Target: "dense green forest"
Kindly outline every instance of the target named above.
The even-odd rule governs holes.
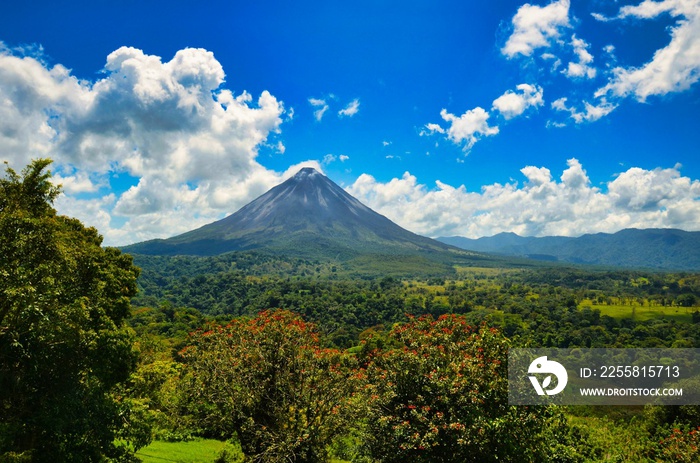
[[[347,348],[357,344],[363,330],[405,321],[407,316],[461,314],[474,325],[483,322],[503,330],[508,337],[542,347],[696,347],[699,331],[697,301],[700,294],[700,276],[691,274],[671,274],[600,270],[595,271],[564,267],[520,269],[462,268],[450,275],[419,280],[388,277],[361,279],[338,276],[337,264],[302,261],[274,261],[278,272],[259,273],[248,268],[264,269],[271,257],[252,253],[211,258],[147,258],[137,255],[136,260],[143,270],[139,283],[139,295],[132,301],[136,307],[158,307],[162,305],[193,308],[204,314],[225,319],[232,316],[253,315],[263,310],[278,308],[291,310],[318,324],[334,347]],[[618,316],[626,307],[629,316]]]
[[[361,275],[346,263],[288,259],[252,252],[205,258],[135,258],[143,270],[130,324],[142,339],[159,340],[160,355],[179,368],[188,368],[183,354],[202,340],[202,325],[210,326],[204,332],[211,336],[234,319],[259,323],[259,313],[273,308],[284,310],[283,316],[317,327],[318,347],[350,355],[352,371],[361,372],[359,390],[372,391],[354,403],[346,412],[354,415],[348,428],[336,430],[337,440],[318,445],[336,457],[348,461],[692,461],[698,458],[696,430],[700,423],[697,407],[550,407],[537,409],[533,415],[515,416],[505,412],[503,383],[480,383],[500,377],[497,369],[487,374],[453,361],[468,354],[467,346],[486,349],[471,338],[480,329],[495,330],[496,336],[507,347],[699,347],[700,317],[697,305],[700,294],[700,275],[556,266],[456,267],[440,275],[408,277]],[[487,389],[498,412],[485,421],[474,420],[489,414],[477,405]],[[229,425],[227,431],[198,431],[205,436],[229,439],[236,425]],[[523,422],[544,430],[533,435],[522,434]],[[454,376],[436,381],[431,372],[439,370],[454,372]],[[505,361],[504,352],[488,351],[491,359]],[[480,391],[462,410],[458,404],[475,391]],[[465,325],[473,331],[453,335],[455,327]],[[216,358],[234,358],[241,355],[217,351]],[[396,389],[384,389],[388,376]],[[164,435],[192,432],[179,428]],[[498,436],[489,435],[492,426],[498,426]],[[510,413],[525,412],[513,406]],[[509,437],[508,431],[518,432],[517,437]],[[262,461],[275,461],[269,454]]]
[[[99,234],[75,220],[57,215],[51,204],[60,191],[50,183],[49,161],[36,161],[19,174],[10,169],[0,186],[0,462],[137,461],[150,442],[188,442],[202,437],[223,444],[215,461],[293,462],[693,462],[700,461],[700,406],[597,407],[509,406],[507,399],[507,351],[515,347],[700,347],[700,275],[583,268],[491,260],[454,265],[391,256],[367,257],[361,261],[308,260],[250,251],[202,258],[128,256],[113,248],[102,248]]]

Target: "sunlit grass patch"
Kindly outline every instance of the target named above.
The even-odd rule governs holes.
[[[681,322],[692,322],[692,313],[700,309],[696,307],[680,307],[676,306],[672,307],[659,305],[653,306],[634,304],[593,304],[589,301],[584,301],[578,306],[581,308],[588,307],[595,310],[599,310],[602,315],[606,315],[617,319],[630,318],[638,322],[654,319],[672,319]]]
[[[240,449],[221,441],[209,439],[202,439],[193,441],[181,442],[174,442],[154,441],[148,446],[142,449],[136,453],[143,463],[161,463],[165,462],[188,463],[211,463],[215,461],[225,449],[230,453],[242,456]]]

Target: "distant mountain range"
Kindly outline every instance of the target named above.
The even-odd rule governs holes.
[[[603,233],[589,234],[578,237],[522,237],[513,233],[501,233],[494,236],[475,239],[460,237],[441,237],[436,240],[468,250],[549,261],[555,261],[606,266],[668,270],[700,270],[700,232],[690,232],[674,229],[626,229],[612,234]]]
[[[325,176],[312,168],[303,168],[297,174],[267,192],[228,217],[189,232],[167,239],[152,240],[123,247],[124,252],[151,255],[216,255],[231,251],[239,251],[260,249],[292,255],[317,257],[350,258],[367,253],[392,255],[450,253],[461,255],[470,254],[446,244],[409,232],[363,204]]]

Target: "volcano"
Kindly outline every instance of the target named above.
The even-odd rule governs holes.
[[[260,249],[297,255],[326,255],[334,257],[353,257],[364,253],[381,254],[412,254],[439,253],[456,249],[451,246],[413,233],[401,227],[363,204],[325,176],[312,168],[302,168],[297,174],[267,192],[228,217],[183,234],[167,239],[157,239],[131,245],[123,248],[125,252],[150,255],[194,255],[205,256],[222,254],[227,252]]]

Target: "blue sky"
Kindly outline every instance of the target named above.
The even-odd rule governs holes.
[[[98,228],[109,245],[177,234],[228,215],[307,164],[316,167],[374,209],[412,231],[431,236],[458,235],[476,237],[510,230],[523,235],[575,235],[626,228],[669,227],[700,231],[700,85],[700,0],[620,1],[584,0],[532,1],[495,1],[227,2],[16,2],[0,7],[0,157],[18,169],[35,157],[52,156],[57,179],[65,188],[56,208]]]

